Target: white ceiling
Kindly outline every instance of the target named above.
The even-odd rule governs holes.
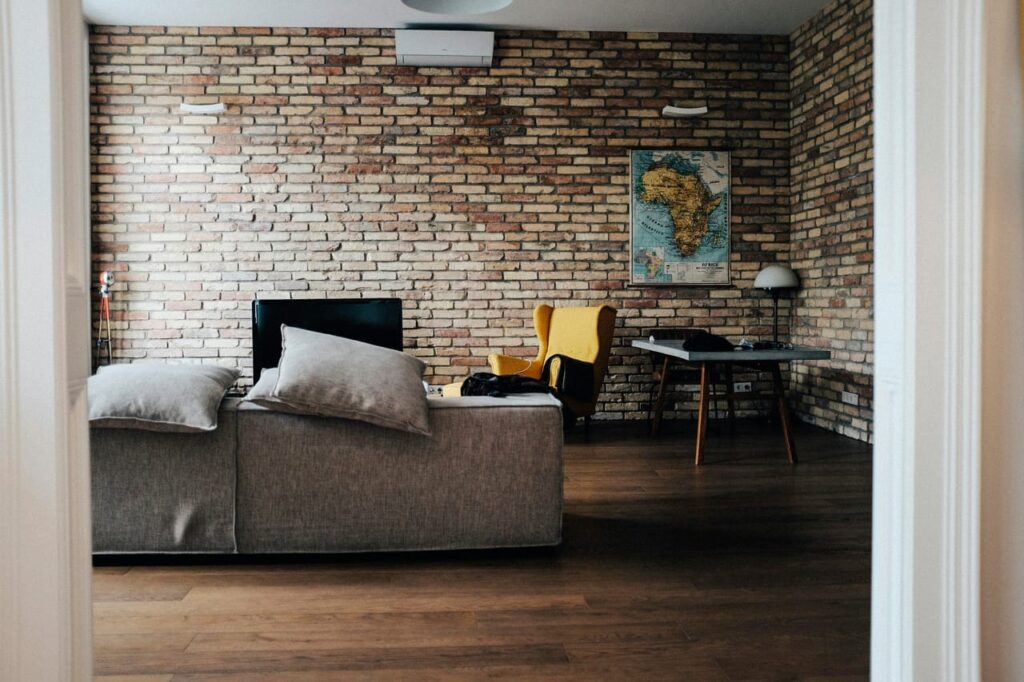
[[[752,34],[787,34],[827,4],[830,0],[514,0],[511,6],[493,13],[460,17],[429,14],[406,7],[398,0],[82,0],[88,22],[98,24],[197,26],[247,26],[389,28],[440,26],[609,31],[647,31]]]

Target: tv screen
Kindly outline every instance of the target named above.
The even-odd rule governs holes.
[[[394,298],[375,298],[371,299],[320,299],[254,300],[252,306],[253,352],[253,380],[257,382],[263,369],[277,367],[281,354],[281,324],[347,338],[396,350],[403,351],[403,330],[401,300]]]

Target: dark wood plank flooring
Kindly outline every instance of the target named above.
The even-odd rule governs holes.
[[[660,440],[647,439],[638,425],[595,425],[589,444],[578,429],[567,438],[564,546],[547,550],[327,557],[262,563],[215,560],[189,564],[111,565],[96,567],[94,580],[96,672],[101,680],[455,680],[503,679],[640,680],[865,680],[868,670],[870,516],[870,447],[808,426],[796,428],[802,463],[789,467],[780,434],[765,422],[742,423],[736,434],[711,431],[706,466],[696,470],[692,463],[693,425],[669,423]]]

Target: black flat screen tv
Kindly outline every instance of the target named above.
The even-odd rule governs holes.
[[[396,298],[374,298],[370,299],[320,299],[254,300],[252,306],[253,358],[253,382],[257,381],[263,369],[277,367],[281,354],[281,324],[352,339],[399,351],[403,350],[403,329],[401,300]]]

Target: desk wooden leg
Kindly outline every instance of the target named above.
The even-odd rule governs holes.
[[[773,379],[774,389],[779,417],[787,450],[788,459],[790,464],[795,464],[797,461],[797,456],[795,443],[792,432],[785,396],[785,392],[779,362],[771,363],[771,371]]]
[[[661,378],[658,386],[658,390],[654,410],[653,422],[651,429],[651,435],[656,436],[659,434],[666,395],[669,372],[670,357],[666,355],[664,359],[661,371]]]
[[[698,419],[696,441],[695,465],[699,466],[703,464],[704,449],[709,416],[710,402],[709,388],[713,377],[713,370],[712,363],[705,362],[701,364],[699,403],[698,408]]]

